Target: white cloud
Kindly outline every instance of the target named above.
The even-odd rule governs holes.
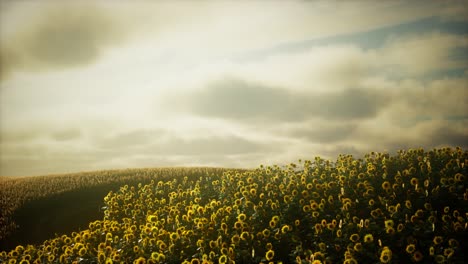
[[[389,67],[391,71],[395,71],[399,75],[418,75],[428,73],[437,70],[444,70],[453,68],[468,67],[468,62],[461,60],[453,60],[451,52],[456,48],[468,48],[468,37],[446,34],[434,33],[405,37],[395,37],[389,41],[385,47],[380,52],[381,54],[378,63],[382,63],[385,67]]]

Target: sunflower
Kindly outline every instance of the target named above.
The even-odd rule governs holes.
[[[342,235],[342,230],[340,229],[338,229],[336,233],[337,238],[338,237],[341,237]]]
[[[436,255],[435,258],[434,257],[436,263],[445,263],[446,261],[446,260],[445,256],[441,255]]]
[[[413,244],[409,244],[408,246],[407,244],[406,251],[407,253],[412,254],[415,250],[415,245]]]
[[[275,228],[275,227],[277,223],[278,222],[276,222],[272,220],[268,222],[270,223],[269,224],[270,228]]]
[[[120,254],[117,252],[116,252],[112,254],[112,260],[117,262],[118,263],[120,262],[121,258]]]
[[[234,244],[238,244],[240,240],[240,238],[238,234],[236,234],[232,237],[231,238],[231,242]]]
[[[320,251],[326,251],[327,246],[326,245],[326,244],[322,242],[318,244]]]
[[[399,232],[403,231],[404,227],[405,226],[401,223],[399,223],[397,227],[397,231]]]
[[[209,244],[210,248],[214,249],[214,248],[218,247],[218,242],[214,240],[210,240]]]
[[[418,209],[415,213],[416,216],[420,218],[422,218],[424,215],[424,211],[422,209]]]
[[[250,237],[250,234],[247,232],[245,231],[241,233],[240,238],[245,241],[246,240]]]
[[[319,206],[319,210],[323,211],[325,208],[325,204],[324,203],[320,203]]]
[[[391,260],[392,256],[392,252],[387,248],[383,248],[385,249],[381,252],[380,261],[383,263],[389,263]]]
[[[322,232],[322,225],[320,223],[316,223],[314,227],[316,234],[318,234]]]
[[[222,255],[227,255],[228,253],[228,249],[226,247],[222,247],[220,251]]]
[[[66,254],[61,254],[59,258],[59,262],[62,263],[66,263],[67,261],[68,255]]]
[[[226,255],[225,256],[224,254],[220,256],[218,260],[218,262],[219,264],[223,264],[227,263],[228,259]]]
[[[455,239],[452,238],[451,240],[450,238],[448,242],[450,247],[457,247],[459,246],[459,242]]]
[[[143,257],[139,257],[138,259],[134,260],[134,262],[132,263],[137,264],[144,264],[146,263],[146,259]]]
[[[389,213],[393,215],[395,212],[396,214],[397,208],[394,206],[392,205],[387,207],[389,208],[387,209]]]
[[[443,237],[441,236],[435,236],[433,240],[433,243],[436,245],[438,245],[442,243],[443,241]]]
[[[171,241],[175,241],[179,239],[179,236],[177,232],[172,233],[170,235],[170,239]]]
[[[139,253],[140,249],[138,245],[135,245],[133,248],[133,252],[135,253]]]
[[[151,255],[151,259],[155,261],[159,261],[159,253],[157,252],[152,252]]]
[[[355,251],[360,252],[362,249],[362,244],[360,243],[356,243],[353,248]]]
[[[289,225],[285,225],[281,228],[281,232],[284,234],[290,231],[291,229]]]
[[[15,250],[18,254],[22,254],[24,251],[25,250],[23,246],[21,245],[19,245],[15,247],[14,252]]]
[[[390,235],[396,234],[395,233],[395,229],[393,227],[390,227],[386,228],[386,233]]]
[[[272,210],[277,210],[278,208],[278,207],[277,203],[273,202],[273,204],[272,202],[270,206]]]
[[[310,206],[311,210],[315,211],[319,209],[318,208],[319,206],[317,202],[314,201],[310,203]]]
[[[383,185],[381,185],[384,190],[387,191],[391,189],[391,185],[390,182],[386,181],[381,184]]]
[[[412,204],[410,200],[406,200],[405,203],[405,207],[409,209],[413,208],[412,207]]]
[[[453,256],[454,252],[455,251],[451,248],[448,248],[444,249],[444,256],[448,257],[446,258],[451,258]]]
[[[351,257],[352,258],[345,259],[343,263],[346,264],[358,264],[357,260]]]
[[[265,257],[267,261],[271,261],[274,257],[274,251],[272,250],[268,250],[266,253]]]
[[[385,222],[385,228],[393,227],[394,225],[394,221],[390,219],[391,220],[385,220],[384,224]]]
[[[164,251],[167,247],[167,246],[162,240],[160,244],[159,242],[159,247],[161,251]]]
[[[82,257],[86,255],[87,251],[88,250],[84,247],[82,247],[79,249],[79,253],[78,253],[80,257]]]
[[[104,252],[99,252],[98,255],[97,260],[98,258],[98,263],[104,263],[106,260],[106,256]]]
[[[419,180],[418,182],[418,179],[413,177],[410,181],[410,184],[414,186],[418,184]]]
[[[221,222],[221,229],[226,233],[228,228],[227,224],[223,222],[222,224]]]
[[[246,219],[246,215],[243,213],[239,214],[237,217],[238,221],[244,222]]]
[[[350,236],[350,240],[354,243],[356,243],[360,238],[358,234],[353,234]]]

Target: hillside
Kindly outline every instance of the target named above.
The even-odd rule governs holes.
[[[162,180],[186,176],[193,177],[212,173],[219,174],[229,169],[211,168],[203,168],[153,168],[131,169],[98,171],[77,173],[27,177],[0,177],[0,209],[0,250],[12,250],[17,244],[30,243],[36,244],[52,237],[56,234],[69,233],[75,230],[87,228],[89,222],[102,218],[103,197],[110,191],[116,191],[124,184],[135,186],[148,183],[152,180]]]
[[[356,159],[349,155],[340,155],[334,162],[317,157],[286,166],[262,166],[252,171],[201,171],[181,177],[169,176],[133,186],[128,184],[110,192],[104,198],[103,218],[90,222],[86,229],[57,236],[34,246],[23,245],[0,253],[0,261],[32,262],[36,260],[55,262],[110,263],[117,262],[132,263],[280,263],[412,263],[460,263],[468,257],[462,249],[468,247],[464,238],[468,235],[468,173],[465,165],[468,161],[468,150],[444,148],[427,151],[420,149],[400,151],[394,156],[384,153],[369,152],[363,159]]]

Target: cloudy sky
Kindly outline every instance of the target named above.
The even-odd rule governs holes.
[[[286,163],[318,156],[334,159],[340,152],[358,156],[369,151],[391,151],[413,147],[468,146],[468,6],[466,1],[145,1],[22,1],[0,0],[0,175],[7,176],[58,173],[129,167],[194,166],[256,167],[261,164]]]

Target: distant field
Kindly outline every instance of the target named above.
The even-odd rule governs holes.
[[[334,162],[317,157],[284,166],[262,166],[254,170],[233,170],[210,168],[176,168],[124,170],[2,180],[1,185],[2,208],[10,208],[2,214],[3,233],[2,246],[8,250],[0,253],[0,262],[32,263],[36,261],[62,263],[121,263],[315,263],[462,263],[468,256],[463,250],[468,248],[466,240],[468,233],[468,150],[444,148],[426,151],[422,149],[400,151],[397,155],[373,152],[358,160],[349,155],[340,155]],[[45,223],[55,228],[44,229]],[[13,229],[15,223],[21,225],[17,230]]]

